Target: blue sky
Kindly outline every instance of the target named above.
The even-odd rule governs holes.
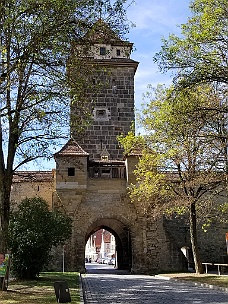
[[[180,29],[176,26],[187,22],[188,17],[190,17],[191,13],[189,9],[190,0],[135,0],[135,4],[128,9],[128,19],[135,23],[135,27],[131,29],[127,37],[130,42],[134,43],[136,50],[132,53],[131,58],[139,62],[139,65],[135,77],[135,105],[138,110],[142,102],[142,94],[146,92],[148,84],[155,86],[158,84],[171,84],[171,78],[169,75],[161,74],[158,70],[157,65],[153,62],[153,58],[156,52],[158,52],[161,48],[161,38],[163,37],[168,38],[170,33],[180,34]],[[42,161],[42,165],[36,165],[30,164],[26,168],[29,170],[50,170],[56,167],[53,159],[52,161]]]
[[[135,77],[135,100],[136,108],[140,108],[142,101],[142,94],[146,92],[148,84],[155,86],[158,84],[171,84],[171,79],[170,75],[166,75],[159,72],[158,67],[153,61],[153,58],[156,52],[160,51],[162,43],[161,40],[162,37],[168,38],[169,34],[180,34],[180,28],[176,26],[187,22],[187,20],[191,15],[189,8],[190,0],[135,0],[135,4],[130,7],[128,11],[128,19],[135,23],[136,27],[132,28],[127,38],[128,38],[130,42],[134,43],[136,50],[132,53],[131,58],[139,62],[139,65]]]

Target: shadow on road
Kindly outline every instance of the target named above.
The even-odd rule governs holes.
[[[113,274],[122,275],[120,274],[126,275],[131,273],[127,270],[121,270],[117,269],[113,266],[108,265],[104,264],[90,263],[85,263],[86,273],[93,274]]]

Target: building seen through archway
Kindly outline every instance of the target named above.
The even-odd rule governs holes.
[[[85,261],[88,262],[95,262],[105,264],[109,264],[113,265],[115,264],[116,254],[116,247],[115,236],[110,232],[104,229],[99,229],[99,230],[92,234],[89,238],[86,244],[85,251]]]

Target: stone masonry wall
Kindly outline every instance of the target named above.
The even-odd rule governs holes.
[[[53,181],[19,182],[14,183],[12,189],[11,198],[13,202],[17,203],[26,197],[41,196],[50,203],[50,209],[53,207],[60,209],[69,215],[73,220],[73,234],[71,239],[66,242],[66,269],[84,271],[84,256],[85,246],[88,235],[98,229],[100,225],[110,229],[115,234],[121,238],[121,231],[124,229],[129,232],[131,245],[131,270],[135,273],[153,273],[159,271],[171,271],[184,270],[186,265],[186,261],[181,251],[181,247],[186,246],[191,248],[189,234],[185,221],[180,219],[175,219],[163,222],[163,219],[155,219],[152,214],[143,214],[142,210],[136,205],[129,202],[126,195],[127,180],[118,178],[114,179],[103,179],[95,178],[86,180],[86,187],[63,188],[55,189],[55,178]],[[227,257],[225,235],[227,228],[225,224],[219,224],[218,222],[211,225],[206,233],[199,229],[199,244],[202,261],[207,262],[214,262],[227,263]],[[61,270],[61,261],[62,247],[54,255],[55,267],[49,269]],[[84,183],[85,179],[81,179]]]
[[[74,225],[73,236],[66,249],[66,255],[69,261],[69,270],[77,270],[84,271],[84,266],[85,246],[89,230],[96,222],[105,226],[118,234],[118,228],[113,225],[113,221],[124,227],[129,231],[131,242],[131,255],[132,263],[131,271],[137,273],[142,273],[155,272],[159,268],[173,270],[176,268],[183,269],[182,253],[174,245],[170,244],[163,227],[162,222],[155,222],[147,217],[143,217],[140,210],[137,210],[135,205],[128,200],[126,194],[126,179],[87,179],[87,190],[78,189],[71,192],[67,190],[59,189],[54,197],[56,198],[55,206],[57,206],[66,212],[72,217]],[[169,261],[171,256],[175,256],[171,264]],[[99,225],[94,228],[99,229]]]
[[[94,76],[97,82],[102,84],[101,92],[95,95],[92,93],[87,95],[91,101],[93,110],[92,115],[93,120],[87,128],[83,138],[78,138],[77,133],[73,128],[71,132],[73,136],[84,150],[90,154],[90,158],[95,159],[101,159],[100,155],[105,147],[110,155],[109,159],[123,159],[123,149],[121,149],[116,137],[122,133],[127,134],[134,120],[134,75],[135,71],[133,67],[116,67],[114,68],[107,68]],[[73,117],[77,110],[72,105],[72,112],[71,117]]]
[[[53,185],[53,181],[49,182],[44,182],[40,181],[34,182],[30,182],[26,181],[28,182],[21,182],[13,183],[12,189],[11,192],[11,196],[12,206],[13,208],[24,199],[26,198],[30,198],[38,196],[43,198],[44,199],[49,203],[50,209],[51,211],[52,207],[52,203]]]

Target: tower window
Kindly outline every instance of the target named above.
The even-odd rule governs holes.
[[[119,56],[120,56],[120,49],[117,49],[116,51],[116,55]]]
[[[100,110],[97,110],[96,113],[96,117],[98,118],[102,118],[106,117],[106,110],[102,110],[104,109]]]
[[[100,55],[106,55],[106,48],[104,47],[100,47]]]
[[[96,108],[93,110],[93,114],[94,120],[99,121],[108,121],[110,118],[110,114],[111,116],[110,110],[103,108]]]
[[[72,168],[68,168],[68,176],[75,176],[75,168],[71,167]]]

